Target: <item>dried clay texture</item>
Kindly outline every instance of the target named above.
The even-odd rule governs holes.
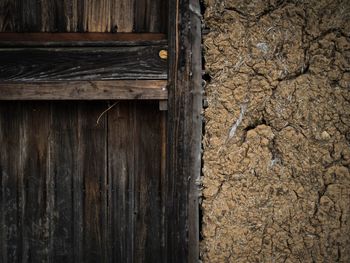
[[[294,1],[206,0],[205,23],[210,33],[204,37],[206,68],[211,77],[206,89],[209,105],[205,112],[206,128],[204,140],[203,195],[203,223],[201,248],[202,260],[206,262],[304,262],[350,262],[350,131],[350,0],[339,1],[329,0]]]

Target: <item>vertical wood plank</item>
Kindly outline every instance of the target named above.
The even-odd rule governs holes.
[[[22,209],[22,227],[23,231],[22,236],[23,240],[22,251],[18,251],[22,258],[22,262],[39,262],[48,261],[51,250],[50,246],[51,231],[50,224],[52,209],[50,199],[52,193],[52,189],[50,184],[49,163],[49,148],[50,108],[48,103],[24,103],[23,112],[24,119],[21,137],[23,136],[21,146],[21,164],[23,168],[23,185],[21,185],[22,197],[22,202],[20,202],[20,209]]]
[[[73,27],[71,27],[71,20],[73,20],[74,11],[73,9],[75,6],[76,0],[42,0],[41,5],[41,32],[75,32],[76,29]]]
[[[33,0],[27,0],[25,1],[20,1],[21,5],[19,10],[16,10],[16,12],[22,12],[21,15],[22,25],[20,25],[20,31],[25,32],[40,32],[41,30],[41,25],[42,21],[41,20],[42,16],[41,11],[41,1]]]
[[[43,0],[39,1],[35,0],[2,0],[0,3],[0,32],[6,32],[97,32],[166,32],[167,10],[167,1],[155,0],[103,0],[99,1],[91,0]]]
[[[94,32],[109,32],[111,28],[111,0],[102,0],[98,1],[92,0],[85,0],[85,6],[83,15],[85,20],[85,30],[83,31]]]
[[[106,253],[107,243],[105,229],[107,222],[107,218],[106,193],[108,195],[106,166],[107,162],[106,155],[106,115],[101,116],[99,124],[96,123],[100,115],[106,108],[106,103],[83,103],[79,105],[79,141],[79,153],[81,157],[78,164],[81,175],[83,178],[83,232],[83,262],[106,262]]]
[[[6,196],[8,176],[7,158],[8,160],[7,154],[2,154],[0,157],[0,207],[1,211],[3,211],[0,215],[0,260],[3,262],[7,262],[8,255],[7,257],[8,229],[6,223],[6,204],[7,200]],[[5,139],[7,134],[6,133],[6,126],[3,124],[6,124],[6,104],[1,103],[0,106],[0,145],[3,149],[7,149]]]
[[[157,103],[143,102],[145,103],[138,103],[136,119],[135,150],[135,217],[135,262],[163,262],[162,257],[161,245],[162,235],[162,205],[161,170],[161,146],[160,113]]]
[[[77,32],[77,12],[78,4],[77,0],[64,0],[63,2],[63,6],[65,19],[65,23],[66,27],[64,31],[63,29],[63,32]]]
[[[135,5],[135,0],[116,0],[112,1],[112,3],[113,8],[112,9],[112,28],[111,30],[115,32],[133,32],[134,25]]]
[[[8,158],[3,155],[0,158],[0,207],[1,211],[5,211],[6,201],[5,195],[6,195],[7,176],[6,171],[7,167],[5,165],[6,159]],[[3,262],[7,262],[7,230],[5,222],[5,213],[0,213],[0,260]],[[0,146],[5,148],[5,129],[3,122],[5,122],[4,117],[6,108],[3,108],[4,104],[0,104]]]
[[[200,8],[198,0],[169,1],[169,30],[168,34],[169,40],[169,84],[168,117],[167,179],[167,216],[166,220],[167,230],[167,262],[198,262],[199,254],[198,188],[197,183],[200,176],[201,158],[201,143],[202,121],[201,115],[202,107],[201,62]]]
[[[19,237],[18,244],[18,261],[24,263],[28,262],[27,252],[28,250],[27,242],[25,240],[27,236],[25,229],[25,208],[24,210],[26,200],[24,179],[25,177],[24,171],[25,169],[25,161],[27,148],[26,143],[27,143],[26,124],[26,116],[24,113],[26,109],[25,103],[19,103],[20,106],[19,111],[19,115],[18,115],[20,126],[19,133],[20,131],[19,150],[19,160],[18,165],[19,169],[18,180],[18,187],[17,191],[18,199],[17,213],[18,217],[18,227],[19,231],[18,236]]]
[[[73,194],[72,193],[73,202],[72,206],[73,212],[73,249],[74,253],[73,257],[75,262],[83,262],[84,254],[84,248],[83,244],[84,236],[84,215],[83,217],[84,209],[84,176],[83,165],[80,163],[84,160],[83,156],[84,148],[84,144],[82,140],[84,140],[83,132],[82,119],[83,114],[81,113],[82,107],[83,102],[76,102],[75,109],[75,113],[77,117],[76,125],[77,139],[76,145],[77,151],[76,162],[76,166],[72,180]]]
[[[160,181],[161,188],[160,193],[161,191],[161,204],[162,208],[161,221],[161,227],[162,233],[161,238],[162,260],[166,262],[167,254],[167,249],[166,245],[167,233],[166,219],[167,211],[167,203],[166,205],[167,197],[167,160],[167,115],[166,111],[161,111],[160,127],[160,131],[161,153],[160,167],[161,177],[161,183]]]
[[[50,154],[52,179],[55,187],[54,196],[54,203],[53,207],[54,215],[51,222],[54,227],[52,242],[53,249],[51,259],[54,262],[74,262],[74,226],[79,222],[75,222],[73,204],[74,206],[74,187],[73,183],[77,174],[76,175],[78,157],[77,119],[77,108],[75,103],[59,102],[53,102],[52,107],[51,120],[52,118]]]
[[[135,131],[135,102],[118,102],[120,103],[108,112],[108,158],[109,180],[111,187],[110,205],[108,210],[110,219],[112,252],[111,262],[121,262],[130,263],[135,262],[133,257],[134,241],[134,183],[135,169],[134,165]]]
[[[0,162],[0,207],[1,211],[0,216],[0,261],[5,263],[8,262],[16,262],[18,259],[18,251],[19,231],[17,222],[18,218],[17,210],[18,202],[17,190],[19,169],[18,165],[19,159],[18,154],[19,150],[20,132],[20,119],[17,117],[20,112],[20,108],[18,103],[14,102],[10,103],[2,102],[0,104],[0,145],[1,149]]]
[[[203,106],[202,70],[201,29],[202,28],[200,15],[201,11],[199,0],[190,0],[189,6],[190,16],[190,38],[191,70],[191,77],[189,84],[192,96],[189,96],[192,101],[192,107],[189,113],[189,117],[191,125],[190,131],[192,142],[190,150],[190,170],[191,172],[189,194],[189,210],[188,215],[189,237],[188,235],[189,245],[188,262],[197,262],[199,259],[200,250],[199,249],[199,239],[200,233],[199,226],[200,222],[199,211],[200,182],[201,172],[201,164],[202,134],[203,120],[202,116]]]
[[[63,32],[67,31],[67,27],[66,23],[67,19],[67,16],[69,16],[70,10],[66,10],[65,7],[66,0],[56,1],[58,0],[42,0],[41,3],[41,8],[40,12],[41,16],[41,31],[44,32]]]
[[[167,208],[166,225],[167,237],[166,241],[167,253],[167,262],[176,262],[176,258],[183,262],[187,262],[188,249],[187,228],[188,194],[188,181],[189,171],[187,151],[186,147],[188,142],[186,138],[188,135],[185,124],[185,117],[188,110],[188,103],[187,98],[188,94],[187,77],[189,73],[189,67],[188,54],[186,49],[182,49],[180,54],[180,46],[188,47],[188,38],[187,34],[188,20],[181,15],[187,15],[188,0],[181,0],[177,1],[170,1],[169,6],[169,31],[168,36],[169,50],[168,54],[169,58],[169,87],[170,85],[168,104],[168,138],[167,161]],[[185,13],[180,15],[182,8]]]
[[[172,0],[167,0],[165,1],[160,1],[160,14],[158,15],[159,17],[160,22],[158,24],[158,31],[164,33],[168,33],[168,28],[170,16],[169,11],[169,5]],[[174,11],[175,10],[171,11],[174,12]]]
[[[162,7],[165,7],[162,1],[146,0],[136,1],[135,14],[135,32],[161,32],[161,28],[163,28],[163,22],[161,18],[163,17],[162,13],[166,13],[166,10],[163,10]]]
[[[164,254],[162,250],[164,246],[163,237],[164,210],[163,201],[164,163],[161,159],[165,152],[163,142],[165,135],[165,124],[161,120],[165,114],[158,111],[158,103],[129,102],[130,106],[124,103],[109,111],[108,123],[109,137],[109,179],[112,186],[112,207],[110,205],[111,221],[116,223],[112,226],[112,235],[120,237],[113,242],[114,253],[112,262],[164,262]]]
[[[20,2],[17,0],[3,0],[1,1],[0,2],[0,32],[16,32],[19,30],[19,26],[22,24],[19,10],[20,6]]]
[[[147,0],[142,0],[135,2],[135,13],[134,20],[135,18],[134,24],[134,28],[135,32],[145,32],[146,30],[147,25],[146,24],[146,12],[147,12],[146,8]]]
[[[43,32],[50,32],[53,25],[53,21],[55,20],[55,10],[52,10],[53,6],[52,5],[53,2],[50,0],[43,0],[41,6],[41,27],[40,31]]]
[[[74,16],[76,13],[77,26],[76,31],[79,32],[85,32],[86,30],[85,24],[85,20],[84,16],[83,16],[86,4],[85,5],[85,0],[74,0],[76,4],[76,5],[73,6],[77,8],[74,11]]]

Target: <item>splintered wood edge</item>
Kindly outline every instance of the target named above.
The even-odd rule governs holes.
[[[43,82],[16,83],[0,82],[0,100],[168,100],[167,80],[114,80],[112,81],[65,81]]]

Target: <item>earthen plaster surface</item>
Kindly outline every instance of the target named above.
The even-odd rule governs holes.
[[[343,262],[350,263],[350,34],[350,1],[342,0],[334,1],[330,0],[290,1],[206,0],[205,24],[210,30],[204,37],[206,71],[211,77],[206,86],[208,107],[205,111],[205,126],[203,166],[203,222],[201,252],[203,262]]]

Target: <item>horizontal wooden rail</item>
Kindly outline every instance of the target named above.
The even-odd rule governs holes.
[[[136,100],[166,100],[168,97],[167,84],[167,80],[136,80],[132,81],[126,80],[118,80],[116,81],[78,81],[50,82],[10,83],[12,82],[4,83],[5,82],[0,83],[0,100]]]
[[[93,47],[73,48],[0,48],[0,82],[9,81],[23,82],[44,81],[86,80],[109,80],[126,79],[130,80],[141,79],[167,79],[167,60],[160,57],[160,51],[166,49],[166,46],[160,46],[154,45],[152,46],[118,47]]]
[[[114,33],[116,34],[108,33],[0,33],[0,47],[52,47],[77,46],[136,46],[143,45],[143,46],[156,44],[163,45],[167,45],[167,38],[165,34],[153,33]]]
[[[0,100],[94,100],[117,99],[123,100],[136,99],[143,99],[166,100],[168,95],[166,87],[167,83],[167,42],[165,34],[141,33],[134,34],[128,33],[121,34],[99,33],[0,33]]]

